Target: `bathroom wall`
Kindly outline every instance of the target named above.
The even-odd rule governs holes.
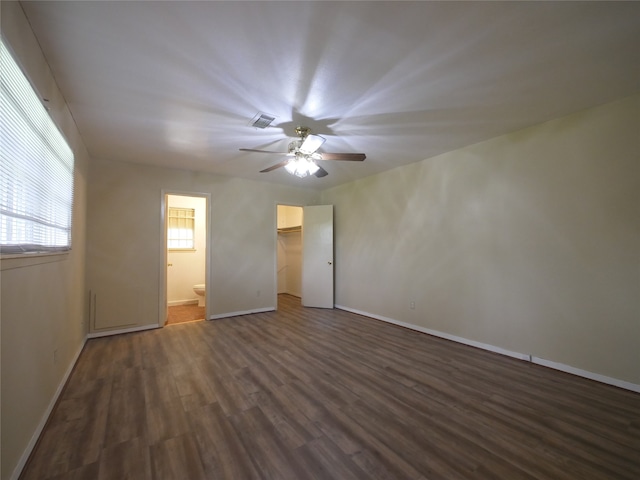
[[[195,227],[194,250],[167,250],[167,305],[177,305],[197,302],[198,297],[193,290],[193,284],[205,284],[206,252],[206,199],[202,197],[191,197],[175,195],[167,195],[167,207],[190,208],[195,209]]]
[[[87,330],[86,317],[85,271],[87,175],[90,159],[68,108],[18,2],[0,2],[2,37],[40,95],[49,99],[49,111],[75,155],[73,216],[72,223],[72,251],[63,255],[9,259],[3,258],[0,262],[1,373],[0,408],[1,479],[16,479],[29,454],[84,343]]]

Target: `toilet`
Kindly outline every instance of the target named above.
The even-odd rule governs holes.
[[[205,284],[197,284],[193,286],[194,293],[195,292],[198,296],[198,306],[202,307],[205,306]]]

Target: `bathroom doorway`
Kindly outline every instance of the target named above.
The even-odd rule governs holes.
[[[163,232],[164,253],[162,267],[164,280],[162,287],[164,301],[159,326],[209,319],[209,247],[209,195],[177,192],[163,192],[164,227]]]

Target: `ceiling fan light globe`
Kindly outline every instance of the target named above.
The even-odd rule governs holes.
[[[312,161],[308,161],[308,165],[307,170],[310,175],[312,175],[316,173],[319,169],[318,165],[314,162]]]
[[[298,159],[299,169],[305,172],[305,174],[313,174],[318,171],[319,167],[315,163],[310,157],[305,155],[306,156],[302,156]]]
[[[291,174],[294,175],[296,171],[296,161],[294,160],[290,160],[285,166],[286,171]]]
[[[290,160],[285,166],[287,172],[300,178],[315,174],[319,169],[318,165],[307,157],[302,155],[298,154],[295,159]]]
[[[303,162],[297,161],[296,162],[296,166],[294,174],[295,175],[300,178],[304,178],[308,175],[308,171],[306,167]]]

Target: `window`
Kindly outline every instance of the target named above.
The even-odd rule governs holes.
[[[71,231],[73,196],[74,154],[49,115],[38,96],[3,42],[0,41],[0,254],[12,254],[67,251],[71,248]]]
[[[169,207],[168,212],[168,220],[167,245],[169,249],[193,250],[195,247],[194,242],[195,220],[195,210],[191,208],[181,208]]]

